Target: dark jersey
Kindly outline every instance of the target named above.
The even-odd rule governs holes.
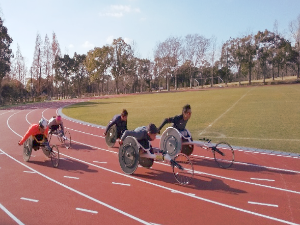
[[[185,130],[186,125],[188,121],[183,119],[183,115],[181,114],[182,115],[178,115],[174,117],[166,118],[162,123],[158,129],[161,130],[165,124],[169,123],[173,123],[172,127],[176,128],[178,131],[182,131]]]
[[[120,132],[120,133],[126,130],[127,130],[127,121],[122,121],[120,113],[119,115],[115,115],[112,120],[111,120],[106,128],[105,134],[106,133],[107,133],[110,128],[114,125],[116,125],[118,133]]]

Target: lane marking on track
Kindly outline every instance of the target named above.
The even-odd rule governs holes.
[[[10,212],[0,203],[0,209],[1,209],[12,219],[19,225],[24,225],[24,223],[23,223],[16,217]]]
[[[3,154],[5,153],[0,153],[0,155]]]
[[[139,222],[143,224],[149,224],[149,223],[141,219],[123,211],[110,205],[92,197],[79,191],[64,184],[54,179],[49,177],[42,173],[34,169],[19,161],[5,152],[1,149],[0,150],[2,152],[4,152],[4,154],[14,161],[35,172],[46,179],[55,183],[79,195],[95,202],[101,205],[119,213],[130,218]]]
[[[80,179],[77,177],[65,176],[64,175],[65,178],[74,179]]]
[[[95,163],[106,164],[108,162],[105,162],[93,161]]]
[[[178,191],[173,190],[173,191],[170,192],[172,193],[176,193],[180,194],[182,192]],[[192,196],[196,196],[196,194],[192,193],[186,193],[187,195]]]
[[[22,172],[29,173],[36,173],[33,171],[24,171]]]
[[[40,201],[38,200],[27,198],[22,197],[19,199],[23,200],[35,202],[36,202]]]
[[[273,182],[276,180],[269,179],[255,178],[249,178],[253,180],[265,181],[269,181]]]
[[[112,182],[112,184],[120,185],[125,186],[132,186],[130,184],[120,183]]]
[[[258,213],[247,210],[222,203],[196,196],[192,196],[186,193],[182,192],[179,193],[187,196],[210,203],[214,204],[228,208],[238,211],[261,217],[280,222],[293,225],[297,225],[295,223],[277,218]],[[170,188],[154,183],[144,180],[128,175],[102,167],[99,166],[70,156],[64,154],[60,154],[73,159],[82,162],[88,165],[91,165],[104,170],[127,177],[131,179],[137,180],[160,188],[172,191],[175,189]],[[101,202],[100,201],[89,196],[63,184],[37,171],[36,171],[38,174],[64,187],[81,195],[83,195],[92,200],[97,202]],[[5,152],[6,155],[15,161],[24,166],[33,170],[34,170],[6,153]],[[9,120],[14,114],[7,119],[7,124],[10,129],[16,134],[19,136],[21,136],[11,129],[8,123]],[[102,150],[115,153],[117,154],[117,152],[110,151],[105,149]],[[107,205],[106,203],[99,203],[106,206]],[[142,221],[146,224],[150,224],[148,222]],[[88,147],[89,145],[84,144]],[[4,152],[1,149],[0,150],[0,151]],[[259,185],[257,184],[253,183],[255,184],[253,185]],[[111,206],[107,206],[108,207],[113,207]],[[101,148],[96,148],[99,149]]]
[[[97,214],[98,212],[97,211],[89,210],[81,208],[76,208],[76,210],[87,212]]]
[[[260,205],[264,206],[277,207],[278,207],[278,205],[263,203],[249,201],[247,202],[250,204]]]
[[[262,168],[275,170],[280,171],[294,173],[300,173],[300,171],[291,170],[278,168],[274,167],[263,166],[255,164],[247,163],[236,161],[234,161],[234,164],[238,164],[243,165],[257,167]],[[199,158],[203,158],[212,160],[213,162],[214,160],[214,158],[213,157],[203,156],[192,154],[192,156]],[[296,158],[298,158],[297,156]]]
[[[89,133],[77,130],[67,127],[64,128],[68,128],[66,129],[70,130],[81,133],[93,136],[102,138],[106,138],[102,136]]]

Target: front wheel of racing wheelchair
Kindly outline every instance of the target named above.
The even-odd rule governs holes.
[[[52,130],[49,134],[49,143],[50,143],[52,136],[52,135],[56,135],[58,139],[59,142],[63,144],[64,144],[67,149],[71,148],[71,135],[69,131],[65,131],[65,132],[64,134],[60,127],[57,130],[53,131]]]
[[[33,138],[31,137],[24,142],[23,147],[23,157],[24,161],[28,162],[31,156],[32,150],[33,148],[37,151],[40,147],[41,148],[44,154],[49,158],[51,158],[51,162],[53,167],[57,168],[59,164],[59,150],[57,146],[55,145],[50,146],[48,141],[46,141],[40,144],[40,146],[33,147],[33,143]],[[36,140],[38,143],[40,142]]]
[[[114,126],[111,126],[106,135],[105,138],[106,143],[108,147],[113,147],[116,142],[117,138],[117,129],[116,125],[112,125]]]

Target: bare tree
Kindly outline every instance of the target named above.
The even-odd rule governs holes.
[[[184,54],[184,56],[185,60],[189,60],[191,62],[191,66],[194,67],[199,67],[201,64],[201,60],[204,58],[205,54],[209,48],[211,43],[210,39],[208,39],[200,35],[196,34],[192,35],[190,34],[185,37]],[[192,77],[191,68],[190,71],[190,88],[192,88]]]
[[[293,41],[292,42],[294,45],[294,49],[298,54],[297,61],[296,59],[297,71],[297,79],[299,79],[300,77],[300,14],[295,21],[290,22],[289,27],[290,33]]]
[[[50,95],[50,92],[52,88],[52,78],[51,80],[52,74],[52,51],[50,42],[48,37],[46,33],[43,49],[43,68],[42,68],[45,79],[46,77],[47,85],[47,94]]]
[[[23,84],[25,84],[25,79],[27,72],[27,66],[26,68],[24,57],[22,56],[19,44],[17,44],[17,50],[15,56],[15,57],[12,62],[11,67],[10,76],[11,78],[19,81]]]
[[[42,62],[43,62],[42,57],[43,57],[42,50],[43,50],[42,46],[42,42],[40,34],[38,32],[36,39],[36,41],[34,55],[32,64],[32,68],[33,78],[37,80],[38,82],[37,93],[40,94],[41,89],[40,84],[41,86],[41,80]]]
[[[175,89],[177,89],[176,69],[178,69],[181,56],[182,52],[181,47],[182,49],[182,42],[181,38],[177,37],[169,37],[169,38],[165,40],[165,41],[158,44],[154,52],[154,54],[155,58],[158,63],[157,65],[160,67],[160,71],[165,75],[167,88],[168,92],[170,89],[170,84],[169,84],[171,76],[175,76]]]

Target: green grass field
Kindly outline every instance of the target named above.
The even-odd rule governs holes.
[[[124,107],[129,111],[128,122],[128,129],[135,129],[136,127],[146,125],[151,122],[159,126],[164,118],[181,114],[182,106],[188,103],[192,108],[192,116],[187,125],[193,136],[194,140],[205,137],[212,139],[213,142],[226,141],[234,146],[240,146],[289,152],[300,153],[300,130],[299,126],[300,122],[300,84],[295,84],[291,85],[274,85],[238,88],[227,88],[205,89],[196,91],[144,94],[97,100],[73,105],[63,109],[63,113],[74,118],[96,124],[105,126],[115,114],[119,114]],[[166,125],[163,130],[168,126]]]

